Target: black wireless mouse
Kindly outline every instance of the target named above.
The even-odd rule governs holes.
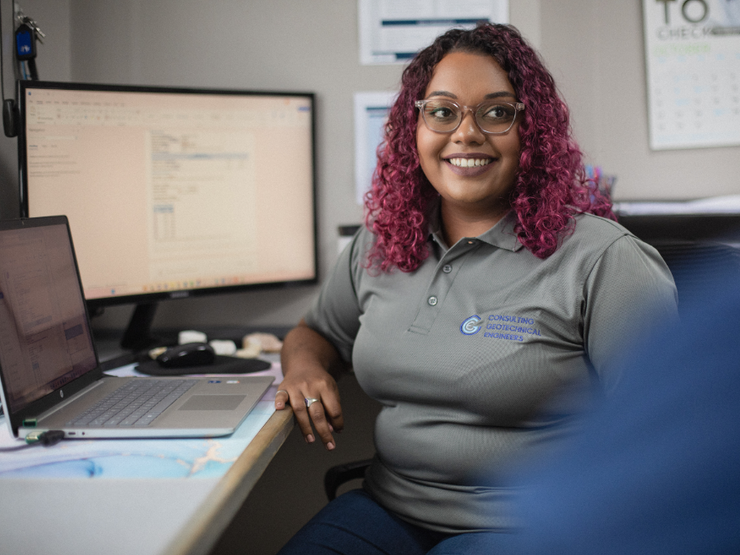
[[[174,346],[169,348],[163,353],[156,357],[156,360],[160,366],[167,368],[181,368],[212,364],[216,359],[216,355],[214,349],[206,343],[197,342]]]

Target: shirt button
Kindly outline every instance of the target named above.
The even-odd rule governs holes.
[[[452,266],[448,264],[442,268],[442,269],[444,273],[450,273],[452,270]]]
[[[428,304],[431,306],[435,306],[438,302],[438,298],[435,296],[430,296],[428,299]]]

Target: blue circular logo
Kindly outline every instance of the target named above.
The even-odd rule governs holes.
[[[472,335],[477,333],[482,328],[483,320],[477,315],[473,315],[465,320],[461,325],[460,330],[463,334],[468,335]]]

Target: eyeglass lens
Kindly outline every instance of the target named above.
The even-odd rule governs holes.
[[[505,132],[511,127],[516,117],[517,111],[513,105],[499,101],[491,101],[482,103],[476,107],[474,113],[476,122],[482,130],[493,133]],[[462,118],[462,108],[454,102],[440,99],[427,101],[422,110],[423,117],[426,124],[431,130],[441,132],[450,132],[456,129]]]

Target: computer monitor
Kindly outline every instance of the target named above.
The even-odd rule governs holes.
[[[85,297],[92,312],[108,304],[137,303],[137,308],[121,343],[127,348],[146,344],[157,301],[237,291],[247,288],[312,283],[317,281],[317,256],[315,198],[314,94],[308,93],[141,87],[30,81],[19,81],[19,152],[21,216],[66,215],[70,221]]]

